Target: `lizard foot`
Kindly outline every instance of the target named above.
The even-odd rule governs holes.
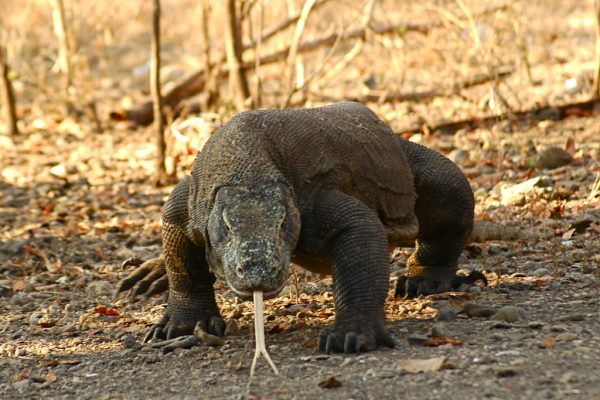
[[[422,295],[438,294],[446,292],[455,291],[463,284],[473,285],[476,281],[482,281],[487,286],[488,282],[484,274],[479,271],[472,271],[467,275],[456,275],[450,280],[437,280],[420,276],[410,276],[403,275],[399,277],[396,283],[394,297],[404,297],[413,298]]]
[[[374,350],[380,346],[394,347],[395,343],[394,337],[385,326],[383,321],[372,323],[361,320],[341,323],[336,322],[333,327],[323,329],[320,335],[318,342],[319,350],[328,353],[336,352],[353,353],[365,352]]]
[[[167,340],[181,336],[193,334],[196,327],[210,334],[221,337],[224,335],[226,325],[218,310],[214,301],[211,302],[207,296],[192,296],[170,290],[168,306],[160,322],[152,326],[144,338],[144,342],[152,341]]]
[[[143,296],[147,297],[156,294],[164,293],[168,288],[168,281],[163,257],[157,258],[148,260],[144,262],[136,258],[127,260],[121,265],[124,267],[131,265],[138,267],[126,277],[119,282],[115,294],[115,301],[125,291],[130,290],[129,295],[129,299],[134,299],[138,296]]]

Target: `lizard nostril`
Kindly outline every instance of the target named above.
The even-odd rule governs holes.
[[[243,267],[239,264],[236,267],[236,273],[238,277],[238,278],[242,279],[246,276],[245,275]]]

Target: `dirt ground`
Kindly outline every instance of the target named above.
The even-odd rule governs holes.
[[[103,127],[100,133],[86,117],[66,116],[47,93],[36,98],[29,87],[19,93],[32,101],[21,109],[23,134],[15,138],[0,137],[0,398],[157,399],[421,399],[600,399],[600,179],[600,113],[572,108],[568,118],[505,122],[486,129],[461,130],[452,135],[414,135],[410,138],[444,153],[460,165],[470,181],[477,201],[476,218],[514,227],[523,233],[517,241],[470,243],[461,257],[461,269],[484,271],[490,285],[450,294],[407,300],[390,297],[385,307],[390,327],[397,340],[396,348],[355,355],[318,353],[315,348],[319,331],[334,320],[331,279],[297,270],[280,297],[265,302],[267,347],[281,374],[276,376],[262,358],[254,378],[248,373],[254,352],[252,303],[239,301],[220,281],[214,286],[224,318],[236,321],[221,347],[202,345],[170,352],[140,344],[146,330],[161,317],[165,302],[162,296],[139,302],[112,298],[117,282],[128,273],[120,264],[129,257],[151,258],[161,254],[160,208],[173,187],[155,188],[150,182],[155,158],[152,129],[108,122],[107,113],[129,95],[141,99],[143,91],[133,81],[118,87],[111,78],[94,88]],[[530,86],[522,65],[501,89],[516,109],[545,103],[562,104],[585,98],[593,56],[594,29],[590,11],[577,1],[531,1],[522,10],[530,36],[532,72],[538,83]],[[369,104],[375,111],[399,132],[416,121],[436,121],[488,114],[489,84],[423,103]],[[419,38],[405,43],[402,65],[407,68],[402,89],[445,84],[443,77],[472,68],[477,56],[446,66],[437,46],[446,49],[444,29]],[[392,256],[391,288],[412,249],[397,249]],[[187,44],[176,45],[180,27],[171,27],[166,40],[168,57],[174,58]],[[178,176],[187,173],[193,154],[179,156]],[[429,22],[423,11],[407,9],[406,20]],[[350,71],[339,89],[366,71],[364,64]],[[383,65],[372,67],[384,84],[390,80]],[[501,15],[480,29],[510,20],[510,15]],[[459,46],[444,55],[460,58]],[[536,18],[543,9],[551,18]],[[425,368],[418,360],[430,360]]]

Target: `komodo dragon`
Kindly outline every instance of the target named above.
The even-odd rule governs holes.
[[[388,249],[416,241],[416,249],[407,262],[407,272],[397,285],[395,294],[413,296],[449,291],[465,281],[484,277],[481,273],[466,277],[456,276],[459,255],[473,230],[474,198],[467,180],[456,165],[438,153],[399,137],[368,108],[357,103],[346,102],[312,109],[246,111],[235,116],[212,136],[197,157],[191,173],[174,188],[163,208],[163,258],[156,259],[152,272],[143,266],[121,282],[117,292],[133,288],[137,294],[166,291],[165,268],[168,279],[168,303],[162,320],[151,328],[146,339],[170,338],[191,333],[197,323],[210,333],[222,336],[225,325],[216,303],[213,288],[216,275],[223,279],[237,296],[250,300],[254,290],[261,290],[267,298],[277,296],[290,276],[290,261],[314,272],[333,275],[333,289],[336,314],[335,323],[320,333],[318,346],[321,351],[351,352],[370,351],[382,345],[392,347],[395,341],[386,327],[384,305],[388,289],[390,270]]]

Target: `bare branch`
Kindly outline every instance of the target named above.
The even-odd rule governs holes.
[[[166,158],[166,145],[164,137],[164,116],[163,112],[160,82],[160,0],[153,0],[153,6],[152,23],[153,33],[151,49],[150,82],[151,98],[152,96],[157,151],[155,183],[159,185],[165,182],[167,175],[165,162]]]
[[[287,89],[284,93],[285,99],[283,103],[284,106],[288,106],[290,97],[294,91],[295,68],[297,55],[301,37],[304,30],[312,8],[315,4],[316,0],[306,0],[304,4],[298,20],[290,46],[288,56],[286,62],[286,66],[288,70],[288,76]]]
[[[4,110],[4,117],[7,128],[7,133],[12,136],[16,135],[19,133],[18,129],[14,94],[9,76],[9,68],[5,59],[5,49],[0,46],[0,97]]]

